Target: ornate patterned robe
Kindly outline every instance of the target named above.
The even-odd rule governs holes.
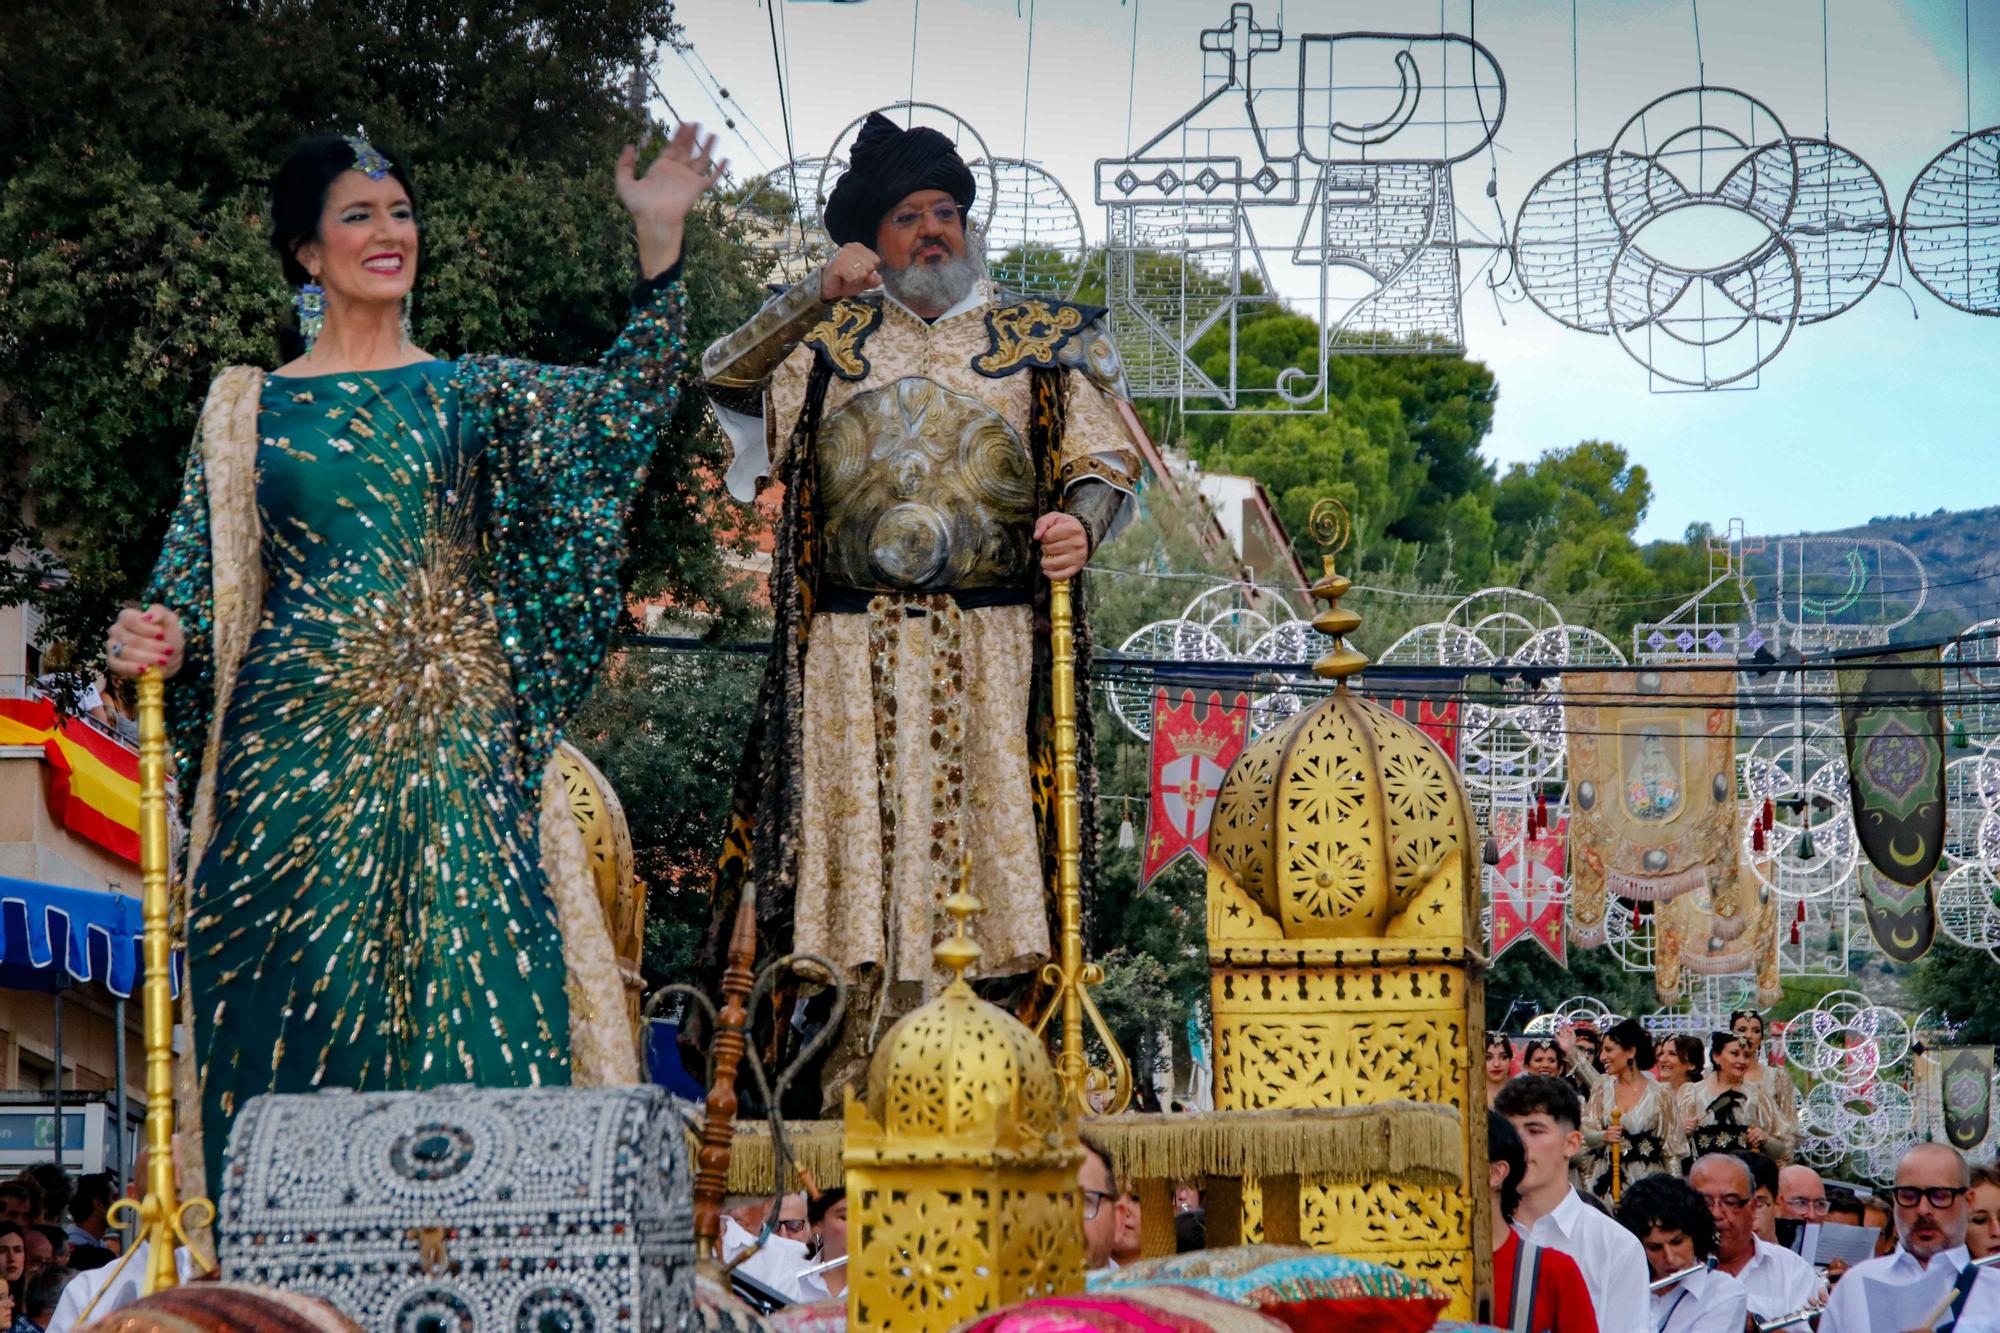
[[[811,951],[863,985],[865,1007],[903,1009],[934,987],[932,946],[943,926],[939,904],[962,873],[986,909],[973,925],[987,977],[1022,973],[1050,956],[1034,722],[1038,602],[1046,586],[1030,531],[1039,512],[1071,500],[1085,482],[1102,482],[1114,506],[1097,514],[1096,541],[1118,530],[1139,477],[1139,457],[1117,408],[1116,358],[1087,307],[1006,300],[985,285],[929,323],[888,296],[805,307],[811,328],[771,369],[709,388],[739,454],[730,481],[741,498],[763,474],[788,485],[774,580],[779,640],[799,640],[795,762],[745,759],[748,784],[790,783],[796,837],[762,826],[785,821],[739,787],[738,865],[726,850],[708,962],[735,911],[730,877],[755,860],[761,955]],[[731,345],[752,341],[785,296],[710,353],[703,368],[712,372]],[[759,727],[783,700],[784,680],[768,681]],[[788,591],[799,599],[796,625],[786,625]]]

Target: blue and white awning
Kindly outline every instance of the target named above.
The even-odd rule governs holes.
[[[0,876],[0,989],[55,991],[72,981],[99,982],[117,997],[130,998],[143,978],[143,935],[140,899],[104,890],[82,889]]]

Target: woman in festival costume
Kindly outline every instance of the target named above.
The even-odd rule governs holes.
[[[1559,1076],[1562,1068],[1562,1053],[1555,1039],[1544,1037],[1534,1037],[1527,1040],[1522,1047],[1522,1072]]]
[[[1594,1085],[1583,1109],[1582,1132],[1585,1148],[1579,1156],[1580,1172],[1589,1190],[1605,1199],[1612,1198],[1611,1148],[1619,1146],[1620,1180],[1624,1186],[1657,1172],[1677,1173],[1682,1149],[1680,1127],[1671,1090],[1649,1077],[1655,1055],[1652,1037],[1640,1023],[1628,1017],[1605,1032],[1601,1047],[1606,1075]],[[1612,1111],[1620,1113],[1614,1124]]]
[[[1556,1027],[1556,1040],[1563,1062],[1562,1077],[1576,1090],[1580,1101],[1587,1101],[1594,1087],[1606,1077],[1601,1051],[1601,1037],[1596,1027],[1590,1024],[1564,1021]]]
[[[1683,1033],[1671,1037],[1657,1047],[1653,1074],[1677,1101],[1680,1089],[1702,1077],[1706,1067],[1703,1044],[1698,1036]]]
[[[1511,1041],[1504,1032],[1489,1032],[1486,1037],[1483,1067],[1486,1097],[1489,1106],[1512,1075],[1513,1049]]]
[[[1770,1065],[1764,1056],[1766,1024],[1761,1013],[1753,1008],[1731,1012],[1728,1029],[1743,1039],[1749,1059],[1744,1077],[1746,1083],[1764,1086],[1776,1114],[1781,1134],[1787,1141],[1796,1143],[1798,1136],[1798,1089],[1789,1076]]]
[[[1684,1138],[1682,1170],[1694,1159],[1710,1153],[1756,1151],[1782,1162],[1789,1155],[1793,1143],[1781,1131],[1778,1114],[1766,1086],[1745,1082],[1749,1056],[1745,1041],[1731,1032],[1715,1032],[1710,1043],[1712,1071],[1700,1081],[1688,1084],[1679,1094],[1677,1109]]]
[[[598,365],[570,369],[486,356],[441,360],[410,344],[401,319],[420,257],[417,195],[404,163],[359,136],[305,141],[275,176],[271,243],[300,297],[300,354],[274,373],[233,366],[212,383],[146,608],[122,611],[107,638],[108,665],[125,676],[155,667],[170,678],[169,719],[184,792],[192,793],[187,958],[196,1098],[184,1110],[216,1198],[230,1121],[256,1093],[334,1087],[401,1090],[452,1083],[512,1086],[636,1081],[636,1058],[614,954],[552,756],[566,719],[586,693],[618,610],[624,520],[675,398],[683,358],[681,252],[684,217],[722,170],[694,126],[682,126],[642,176],[629,146],[616,166],[616,192],[635,223],[640,270],[628,324]]]

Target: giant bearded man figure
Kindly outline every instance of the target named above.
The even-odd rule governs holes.
[[[877,113],[866,120],[823,216],[838,251],[821,271],[784,293],[703,356],[703,379],[736,452],[729,485],[740,500],[766,475],[784,487],[771,579],[775,634],[716,883],[703,964],[716,977],[745,886],[755,893],[759,957],[818,953],[850,979],[849,1011],[821,1076],[826,1110],[861,1071],[879,1033],[936,989],[932,945],[947,930],[940,903],[963,873],[986,910],[974,924],[985,978],[1020,977],[1051,956],[1054,844],[1047,607],[1048,580],[1072,578],[1128,517],[1140,461],[1116,404],[1123,377],[1095,308],[999,293],[987,279],[978,236],[967,224],[975,179],[943,133],[901,128]]]

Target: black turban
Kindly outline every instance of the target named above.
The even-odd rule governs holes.
[[[948,192],[960,207],[970,209],[975,197],[975,179],[947,135],[922,125],[905,131],[879,112],[869,114],[855,140],[848,168],[832,191],[822,217],[829,236],[837,246],[856,242],[873,247],[883,216],[911,193],[932,189]]]

